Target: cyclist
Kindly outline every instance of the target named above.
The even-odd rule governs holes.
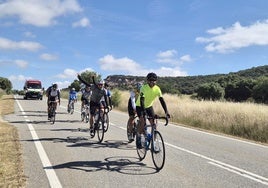
[[[58,85],[55,83],[53,83],[52,86],[49,87],[46,91],[46,96],[48,97],[47,104],[48,120],[51,118],[49,112],[50,102],[53,101],[57,101],[57,99],[60,106],[60,92],[58,88]]]
[[[137,145],[138,148],[143,147],[141,143],[141,134],[144,134],[144,126],[146,122],[144,121],[146,121],[144,117],[146,114],[150,117],[154,117],[155,115],[153,107],[153,104],[156,98],[158,97],[162,107],[164,111],[167,118],[170,118],[169,112],[168,112],[166,104],[162,95],[162,93],[160,87],[156,85],[157,77],[158,76],[154,73],[152,72],[147,74],[147,83],[142,86],[140,90],[140,94],[136,102],[136,108],[137,114],[139,118],[138,132]],[[154,124],[153,119],[151,119],[149,124]]]
[[[102,80],[97,83],[97,85],[95,81],[93,76],[92,78],[93,80],[93,85],[90,84],[83,80],[79,74],[78,75],[78,79],[87,86],[91,86],[92,94],[90,100],[90,132],[93,133],[93,129],[94,115],[96,111],[100,106],[101,105],[100,102],[101,98],[104,97],[105,103],[106,104],[108,104],[108,100],[107,97],[106,92],[103,87],[104,85],[104,81]],[[105,106],[105,108],[108,108],[108,106]],[[111,108],[111,104],[109,104],[110,106]]]
[[[67,109],[67,110],[69,114],[70,110],[69,105],[72,100],[75,102],[77,102],[77,91],[76,93],[75,88],[72,88],[69,93],[69,97]]]
[[[112,108],[111,96],[111,92],[108,87],[110,86],[105,82],[104,85],[104,89],[106,92],[107,97],[108,101],[108,102]],[[101,99],[101,104],[104,106],[109,106],[105,104],[105,101],[103,96]]]
[[[90,101],[90,96],[91,98],[92,92],[90,86],[86,86],[84,90],[82,91],[81,102],[81,113],[82,113],[84,106],[85,105],[89,105]]]
[[[136,86],[137,87],[133,89],[135,90],[131,90],[130,93],[130,97],[128,101],[128,112],[129,118],[127,124],[127,126],[131,129],[127,130],[130,131],[127,133],[129,142],[132,142],[134,140],[133,135],[133,131],[134,121],[136,113],[136,101],[139,95],[140,91],[140,89],[142,85],[141,83],[137,83]]]

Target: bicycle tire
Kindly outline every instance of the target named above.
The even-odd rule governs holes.
[[[86,117],[86,116],[85,112],[82,112],[81,115],[81,121],[84,122]]]
[[[165,147],[163,138],[159,131],[155,130],[153,136],[152,134],[151,146],[151,150],[152,158],[154,165],[155,166],[157,171],[161,170],[164,166],[165,162]]]
[[[141,161],[145,158],[147,153],[147,150],[143,145],[140,149],[138,146],[138,138],[137,140],[138,137],[136,132],[136,148],[139,159]],[[142,142],[141,144],[143,144]]]
[[[105,129],[104,131],[104,120],[101,118],[99,118],[97,126],[97,131],[96,129],[97,133],[99,142],[100,143],[103,141]]]
[[[104,113],[103,117],[104,119],[104,132],[107,132],[109,127],[109,118],[108,113]]]
[[[56,114],[55,109],[53,106],[51,110],[52,112],[51,111],[51,116],[50,120],[53,125],[55,122],[55,118]]]

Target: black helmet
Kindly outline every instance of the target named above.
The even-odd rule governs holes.
[[[51,86],[55,89],[57,89],[57,87],[58,87],[56,83],[55,83]]]
[[[147,78],[147,80],[152,80],[156,81],[157,79],[157,75],[155,73],[151,72],[152,73],[148,73]]]

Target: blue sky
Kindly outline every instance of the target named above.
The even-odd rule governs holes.
[[[96,72],[101,75],[103,79],[110,75],[129,75],[146,76],[148,72],[154,72],[161,76],[192,76],[234,72],[258,66],[267,65],[268,57],[268,0],[236,0],[232,1],[218,0],[81,0],[0,0],[0,77],[11,79],[14,89],[22,89],[26,79],[41,79],[45,88],[55,82],[62,88],[68,87],[76,78],[76,74],[87,70]]]

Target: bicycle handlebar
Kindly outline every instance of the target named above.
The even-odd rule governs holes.
[[[165,119],[165,124],[163,125],[167,126],[169,122],[168,117],[164,116],[160,116],[156,115],[153,117],[148,117],[147,115],[147,119]]]

